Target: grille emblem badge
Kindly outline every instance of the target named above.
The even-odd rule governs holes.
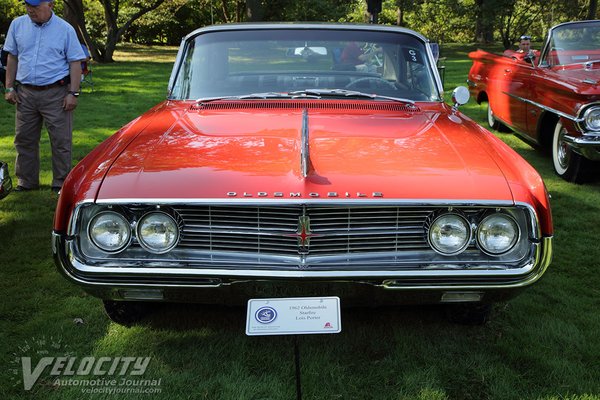
[[[297,237],[299,250],[299,254],[308,254],[309,250],[310,242],[311,237],[319,236],[311,232],[310,225],[310,217],[305,215],[299,217],[298,222],[298,229],[295,235]]]

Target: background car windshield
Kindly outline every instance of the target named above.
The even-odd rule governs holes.
[[[258,93],[285,93],[313,89],[325,90],[342,89],[421,101],[439,101],[440,97],[436,87],[424,42],[409,34],[400,33],[341,30],[241,30],[204,33],[188,40],[172,92],[171,99],[194,99],[230,96],[240,96]]]
[[[570,24],[558,27],[553,30],[549,45],[547,60],[550,65],[563,65],[588,62],[600,60],[600,23],[580,23],[578,24]]]

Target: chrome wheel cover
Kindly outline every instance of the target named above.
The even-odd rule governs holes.
[[[493,128],[496,122],[490,105],[488,101],[487,113],[488,123],[489,126]]]
[[[553,159],[555,168],[557,172],[561,175],[565,173],[569,166],[571,158],[571,151],[568,144],[564,139],[564,136],[567,130],[561,125],[563,124],[559,121],[555,128],[553,139]]]

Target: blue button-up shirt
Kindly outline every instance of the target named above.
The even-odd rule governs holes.
[[[51,84],[69,75],[69,62],[84,60],[85,56],[74,29],[71,25],[53,13],[51,17],[46,23],[39,25],[33,22],[28,15],[21,16],[12,21],[8,31],[4,46],[5,50],[17,57],[18,62],[16,79],[21,83],[39,86]]]

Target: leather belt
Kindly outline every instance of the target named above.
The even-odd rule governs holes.
[[[60,86],[64,86],[70,83],[70,79],[67,79],[70,77],[66,77],[48,85],[44,85],[38,86],[37,85],[23,84],[23,83],[20,85],[29,89],[36,90],[40,91],[49,89]]]

